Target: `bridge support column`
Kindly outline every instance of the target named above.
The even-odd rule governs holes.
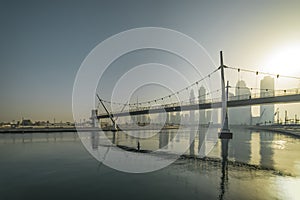
[[[227,82],[227,89],[225,92],[225,80],[224,69],[225,67],[223,63],[223,58],[222,51],[220,51],[220,61],[221,65],[219,68],[221,71],[221,78],[222,96],[222,128],[220,133],[219,134],[219,138],[222,139],[232,139],[232,134],[229,129],[228,122],[228,110],[227,106],[228,94],[228,88],[229,86]]]

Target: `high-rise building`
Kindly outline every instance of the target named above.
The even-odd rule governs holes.
[[[248,99],[251,94],[250,90],[249,89],[246,85],[245,81],[243,80],[239,80],[236,85],[235,90],[235,94],[238,100],[241,99]]]
[[[199,104],[201,104],[205,103],[206,99],[206,90],[202,85],[199,89],[198,93],[199,97]],[[205,110],[199,110],[199,123],[201,124],[205,124],[207,123]]]
[[[195,120],[195,112],[196,111],[192,110],[190,112],[190,121],[189,119],[190,124],[193,124]],[[190,104],[194,104],[195,102],[195,96],[193,88],[190,93]]]
[[[241,125],[250,125],[252,116],[251,113],[251,106],[242,106],[244,107],[229,108],[228,110],[229,118],[229,122],[230,124]],[[251,95],[250,89],[247,87],[245,81],[241,80],[240,80],[236,83],[235,92],[235,96],[234,96],[231,94],[229,94],[229,100],[234,100],[249,99]]]
[[[175,122],[176,124],[180,124],[181,123],[181,119],[180,114],[179,112],[176,112],[175,118]]]
[[[269,76],[265,76],[260,82],[260,97],[269,97],[274,96],[274,78],[273,78]],[[274,104],[270,104],[266,105],[261,105],[260,108],[260,123],[273,123],[274,121],[274,112],[275,112],[274,108]]]
[[[173,124],[180,124],[180,113],[178,112],[174,113],[170,113],[170,122],[168,123]]]
[[[175,114],[172,112],[170,112],[169,115],[169,123],[171,124],[175,124]]]
[[[209,124],[213,122],[212,117],[212,110],[210,109],[211,110],[206,110],[206,124]]]
[[[167,117],[168,113],[159,113],[157,117],[157,123],[159,124],[163,124],[167,123]]]
[[[166,115],[166,122],[164,123],[169,124],[171,123],[170,117],[171,113],[169,112],[167,112]]]

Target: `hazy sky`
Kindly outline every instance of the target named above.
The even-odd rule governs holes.
[[[0,121],[20,120],[22,116],[36,120],[51,120],[55,117],[57,121],[62,120],[72,120],[72,88],[77,71],[87,54],[99,43],[109,37],[122,31],[133,28],[150,26],[170,28],[186,34],[202,44],[212,57],[215,63],[219,63],[219,51],[224,50],[226,65],[265,70],[263,66],[274,51],[293,44],[300,46],[300,1],[176,1],[146,1],[142,0],[132,1],[64,1],[9,1],[1,1],[0,14],[1,35],[0,40],[0,89],[1,93],[0,114]],[[299,70],[294,70],[293,75],[300,75]]]

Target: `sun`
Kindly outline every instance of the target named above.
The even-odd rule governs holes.
[[[299,76],[300,74],[300,44],[293,44],[291,45],[287,45],[277,49],[273,52],[270,55],[266,60],[264,67],[263,66],[264,71],[268,72],[269,73],[282,75]]]

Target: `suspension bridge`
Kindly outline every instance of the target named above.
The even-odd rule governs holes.
[[[95,121],[107,118],[111,119],[114,127],[116,127],[116,118],[121,117],[139,115],[144,115],[167,112],[176,112],[200,110],[219,108],[222,108],[222,113],[223,125],[220,136],[231,138],[232,136],[228,127],[228,107],[237,107],[258,105],[267,104],[276,104],[300,102],[300,89],[299,87],[276,90],[275,91],[274,86],[269,88],[238,86],[234,87],[229,85],[229,81],[225,81],[225,70],[231,70],[237,72],[239,77],[240,72],[243,72],[254,75],[257,79],[258,75],[270,76],[277,80],[281,78],[290,79],[300,81],[300,77],[288,76],[257,71],[246,69],[227,66],[223,64],[223,56],[221,51],[220,54],[220,67],[219,67],[199,80],[180,90],[162,97],[143,102],[129,103],[113,102],[102,99],[97,95],[98,99],[105,111],[101,113],[96,112],[92,112],[92,116],[91,119]],[[221,88],[211,91],[207,93],[205,92],[196,96],[180,102],[176,101],[171,103],[172,98],[181,93],[190,91],[192,88],[197,87],[199,92],[199,86],[201,82],[211,78],[211,76],[219,73],[221,76]],[[122,106],[122,110],[115,112],[109,112],[105,105],[105,104],[112,105],[118,105]],[[249,90],[248,94],[237,94],[233,96],[229,94],[229,89],[235,89],[236,91]],[[211,96],[218,93],[220,97],[207,99],[206,96]],[[129,111],[124,111],[124,107],[129,107]],[[159,101],[161,105],[157,105]]]

